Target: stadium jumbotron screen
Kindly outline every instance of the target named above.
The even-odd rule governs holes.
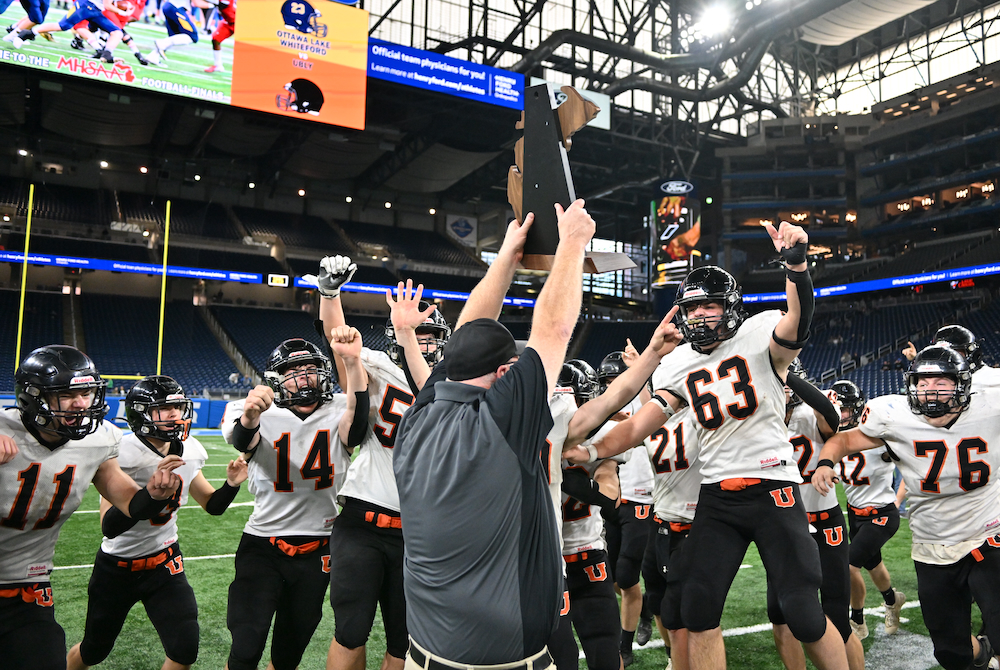
[[[164,0],[159,13],[147,0],[79,0],[74,11],[49,9],[42,16],[40,6],[48,3],[28,2],[29,12],[15,3],[4,14],[18,26],[0,44],[0,61],[53,72],[358,129],[364,129],[367,75],[368,11],[323,0],[242,0],[236,29],[237,0]]]

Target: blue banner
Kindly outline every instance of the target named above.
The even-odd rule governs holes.
[[[886,278],[820,288],[814,289],[814,294],[817,298],[834,297],[853,294],[908,287],[925,284],[959,280],[991,275],[1000,274],[1000,263],[937,271],[914,275]],[[784,292],[773,293],[753,294],[743,296],[743,302],[747,304],[755,303],[784,302],[786,298]]]
[[[217,428],[221,425],[226,405],[231,401],[221,400],[214,400],[192,397],[193,409],[192,428]],[[124,396],[108,396],[105,401],[110,408],[105,420],[110,421],[114,419],[114,423],[127,432],[129,430],[124,420],[125,412]],[[15,395],[4,394],[0,396],[0,408],[16,407]],[[123,384],[127,388],[136,382],[115,380],[116,385]]]
[[[368,53],[368,76],[409,86],[518,110],[523,109],[524,78],[522,74],[470,62],[435,53],[369,38]]]
[[[35,265],[44,265],[140,274],[162,275],[162,266],[147,263],[81,258],[29,253],[28,262]],[[263,282],[263,274],[175,266],[167,265],[167,276],[220,280],[259,284]],[[0,251],[0,261],[22,263],[24,256],[23,252]]]
[[[384,295],[387,290],[396,291],[397,287],[384,285],[355,283],[351,282],[343,285],[342,290],[349,292],[357,292]],[[469,293],[433,290],[425,288],[422,297],[466,302],[470,297]],[[511,297],[504,297],[504,305],[531,307],[536,303],[534,299]],[[294,280],[294,286],[298,288],[316,289],[316,284],[297,276]]]

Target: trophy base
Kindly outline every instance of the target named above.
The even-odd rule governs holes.
[[[585,258],[583,272],[589,274],[600,274],[615,271],[636,268],[635,262],[625,253],[611,252],[589,252]],[[521,264],[524,269],[551,271],[555,255],[526,254],[522,257]]]

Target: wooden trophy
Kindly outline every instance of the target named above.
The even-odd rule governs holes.
[[[525,212],[534,212],[534,221],[528,234],[521,263],[525,269],[550,270],[559,238],[555,202],[567,208],[576,198],[567,155],[572,143],[571,136],[595,117],[600,109],[571,86],[564,86],[560,89],[567,99],[558,107],[550,84],[545,83],[526,88],[524,110],[516,127],[525,131],[514,147],[515,163],[508,171],[508,199],[518,220],[522,221]],[[625,253],[587,252],[583,272],[598,273],[634,268],[635,264]]]

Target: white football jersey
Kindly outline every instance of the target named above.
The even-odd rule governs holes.
[[[20,452],[11,460],[0,467],[0,584],[13,584],[47,580],[53,568],[54,550],[62,525],[79,506],[99,467],[106,461],[117,457],[122,432],[110,422],[103,422],[96,432],[80,440],[72,440],[53,450],[39,443],[25,428],[16,409],[10,408],[0,413],[0,433],[13,438]]]
[[[370,376],[369,393],[372,410],[369,421],[369,429],[349,470],[339,496],[359,499],[398,512],[400,508],[399,499],[392,463],[397,430],[403,414],[412,404],[414,400],[404,373],[384,352],[362,348],[361,359],[364,367]]]
[[[790,481],[801,481],[784,423],[785,409],[784,383],[774,372],[769,350],[772,334],[782,315],[773,309],[748,318],[733,337],[722,342],[709,354],[698,353],[686,342],[663,358],[653,377],[654,388],[671,392],[689,404],[699,424],[702,471],[705,483],[715,483],[730,478],[753,478]]]
[[[643,445],[639,445],[624,453],[625,463],[619,468],[619,476],[623,502],[629,502],[643,504],[653,503],[654,474]],[[641,408],[643,403],[636,396],[620,413],[629,418]]]
[[[547,456],[547,470],[550,494],[552,499],[561,543],[562,523],[562,504],[563,496],[561,485],[563,480],[562,469],[562,449],[568,434],[568,426],[577,409],[575,398],[571,393],[554,393],[549,400],[550,413],[553,419],[553,426],[546,438]]]
[[[563,554],[568,555],[589,550],[600,550],[606,548],[604,537],[604,524],[600,506],[585,504],[563,493],[561,497],[562,507],[560,517],[562,521]],[[603,459],[587,464],[571,464],[567,461],[561,464],[567,469],[579,468],[585,470],[591,478]],[[582,443],[586,445],[601,439],[617,425],[615,421],[608,421],[597,432],[592,439]],[[625,455],[619,455],[610,459],[621,463]]]
[[[655,514],[663,521],[689,523],[693,520],[697,507],[702,479],[699,453],[698,426],[693,413],[687,408],[683,408],[668,419],[664,425],[645,440],[643,445],[647,452],[649,462],[655,474],[653,500]]]
[[[873,507],[881,507],[895,502],[896,494],[892,487],[895,467],[893,460],[883,460],[889,458],[885,446],[848,455],[838,465],[841,471],[841,477],[848,505],[858,508]]]
[[[137,558],[155,553],[170,546],[177,541],[177,509],[188,502],[188,488],[208,459],[208,453],[197,439],[190,437],[184,441],[184,451],[181,456],[185,464],[173,471],[180,478],[181,484],[174,496],[164,509],[153,518],[141,521],[117,537],[113,538],[106,537],[100,546],[103,553],[124,558]],[[144,444],[132,433],[123,437],[118,452],[118,463],[124,472],[140,486],[145,486],[163,457]]]
[[[900,460],[897,464],[907,487],[910,524],[914,543],[952,545],[968,541],[983,540],[1000,532],[1000,402],[1000,394],[996,390],[972,394],[970,405],[949,428],[931,426],[924,416],[911,413],[906,396],[896,395],[879,397],[869,400],[859,428],[865,435],[883,440]]]
[[[799,494],[807,512],[821,512],[839,505],[834,487],[825,496],[818,493],[811,483],[811,477],[817,466],[820,452],[825,442],[819,430],[815,411],[804,402],[793,408],[787,428],[790,442],[793,447],[798,470],[801,476]]]
[[[996,389],[1000,388],[1000,368],[996,368],[988,366],[984,366],[972,374],[972,384],[971,388],[973,392],[983,391],[989,389]]]
[[[260,440],[249,461],[247,482],[249,491],[254,497],[254,509],[244,529],[247,534],[263,537],[300,536],[327,536],[338,513],[336,498],[350,464],[350,458],[339,439],[339,422],[346,408],[346,396],[337,394],[303,420],[290,410],[272,406],[260,416]],[[223,436],[231,443],[233,422],[243,413],[243,402],[228,404],[223,421]]]

